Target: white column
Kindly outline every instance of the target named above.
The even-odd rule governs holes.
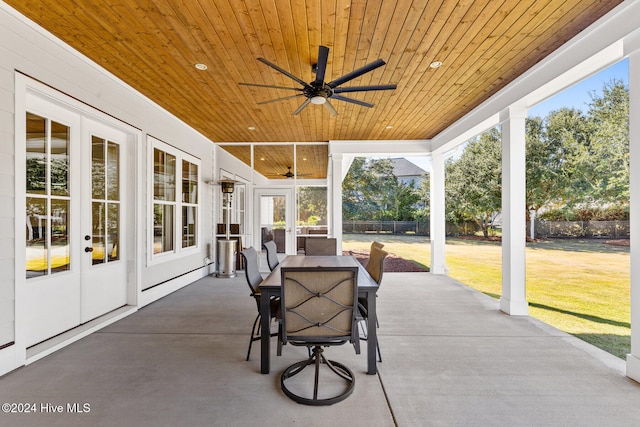
[[[513,106],[500,113],[500,120],[502,127],[502,213],[503,217],[502,240],[502,296],[500,300],[500,309],[504,312],[511,315],[528,315],[528,304],[526,300],[525,271],[526,225],[526,217],[525,213],[526,205],[526,180],[525,121],[527,114],[526,108]]]
[[[629,57],[629,89],[630,103],[629,107],[630,163],[630,271],[631,285],[630,291],[631,327],[631,353],[627,355],[627,376],[640,382],[640,37],[636,37],[634,46],[635,50]],[[625,45],[625,51],[630,46]]]
[[[330,196],[329,204],[330,216],[330,224],[333,235],[336,239],[338,255],[342,253],[342,236],[343,232],[342,227],[342,198],[343,154],[339,153],[334,153],[330,155],[330,174],[328,178],[328,188]]]
[[[446,266],[445,253],[446,228],[445,205],[445,174],[444,157],[442,153],[438,152],[433,152],[431,156],[430,191],[430,234],[431,264],[430,271],[435,274],[447,274],[448,270]]]

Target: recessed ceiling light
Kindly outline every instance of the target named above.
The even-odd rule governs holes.
[[[435,69],[439,68],[444,64],[440,61],[435,61],[430,64],[431,69],[432,68]]]
[[[387,124],[386,129],[391,129],[394,127],[392,125],[388,125]]]
[[[263,157],[261,157],[260,160],[263,161],[266,159]]]
[[[208,69],[207,65],[201,63],[197,63],[196,65],[195,63],[195,68],[199,69],[197,70],[201,70],[203,71]]]
[[[305,157],[304,156],[303,161],[307,161],[307,158]]]
[[[252,131],[256,129],[254,126],[250,126],[249,125],[248,130]]]

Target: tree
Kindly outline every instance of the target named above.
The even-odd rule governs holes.
[[[350,168],[343,182],[343,218],[349,220],[371,219],[378,208],[376,200],[378,197],[379,191],[375,194],[378,187],[378,177],[372,170],[370,162],[367,159],[358,157],[354,159]]]
[[[459,158],[455,160],[449,159],[446,165],[446,209],[449,215],[458,220],[472,220],[482,229],[484,237],[488,237],[488,233],[496,214],[501,210],[501,190],[502,186],[501,155],[501,139],[500,132],[496,127],[485,132],[469,142]]]
[[[375,159],[355,158],[343,182],[343,218],[349,220],[399,220],[399,217],[413,219],[413,212],[410,212],[418,201],[418,196],[412,194],[416,190],[400,184],[393,174],[393,165],[389,159]]]
[[[422,206],[416,210],[415,216],[417,221],[426,221],[430,216],[430,197],[431,193],[430,182],[430,174],[426,173],[421,181],[417,189],[418,196]]]
[[[592,91],[588,111],[590,138],[588,149],[590,155],[591,187],[593,194],[593,198],[602,204],[613,203],[628,205],[629,200],[629,91],[622,81],[616,79],[604,84],[601,97]]]
[[[297,220],[299,224],[315,225],[318,224],[327,224],[327,188],[323,186],[318,187],[314,186],[297,187],[297,210]]]
[[[572,108],[563,108],[550,113],[545,120],[545,133],[546,143],[550,148],[553,157],[548,162],[546,166],[551,174],[555,174],[555,185],[553,193],[556,198],[556,204],[571,207],[591,202],[591,176],[589,155],[588,151],[589,129],[587,117],[579,110]]]
[[[420,200],[420,196],[415,187],[415,182],[407,183],[396,180],[391,189],[391,205],[386,208],[386,215],[390,220],[403,221],[410,221],[415,219],[415,206]]]

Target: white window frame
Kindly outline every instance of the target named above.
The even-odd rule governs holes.
[[[201,201],[202,193],[200,188],[202,168],[202,160],[148,135],[148,205],[149,209],[148,222],[148,264],[153,264],[167,261],[195,253],[200,250],[201,208]],[[153,249],[154,241],[154,207],[157,202],[154,198],[154,153],[156,149],[176,157],[175,181],[175,201],[163,201],[162,204],[168,204],[174,206],[173,249],[165,252],[155,253]],[[183,202],[182,197],[182,164],[183,160],[196,165],[198,170],[196,195],[197,203]],[[182,246],[183,236],[182,207],[196,207],[195,245],[183,248]]]

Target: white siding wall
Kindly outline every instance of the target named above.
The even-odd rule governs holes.
[[[0,16],[0,55],[3,59],[0,63],[0,249],[0,267],[0,316],[0,346],[7,345],[15,340],[15,324],[14,301],[15,297],[14,276],[14,211],[14,118],[14,77],[12,64],[10,59],[12,55],[4,45],[6,29],[4,23],[5,19]]]
[[[135,185],[139,194],[137,205],[131,207],[131,212],[136,212],[137,270],[138,290],[169,280],[188,271],[201,268],[203,275],[209,270],[202,267],[212,245],[212,226],[215,216],[215,198],[203,185],[201,195],[200,237],[201,251],[175,261],[147,266],[146,245],[149,213],[146,179],[150,175],[147,170],[147,135],[151,135],[202,160],[201,183],[214,179],[215,149],[212,142],[106,72],[15,12],[4,3],[0,3],[0,104],[0,272],[0,347],[15,340],[14,308],[15,290],[15,230],[21,230],[14,225],[15,208],[14,203],[15,182],[14,169],[15,122],[14,115],[17,99],[15,99],[15,73],[22,73],[101,111],[105,112],[141,130],[141,137],[135,150],[139,158],[135,159],[138,181]],[[0,374],[7,371],[6,361],[11,358],[2,355],[10,350],[0,350]],[[157,289],[153,295],[161,296]]]

